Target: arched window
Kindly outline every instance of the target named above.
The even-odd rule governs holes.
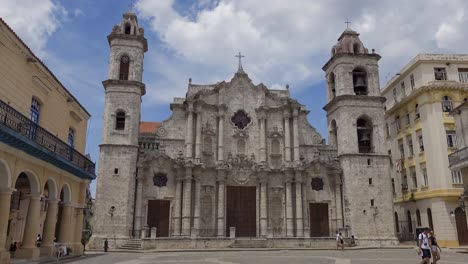
[[[245,154],[245,140],[243,139],[239,139],[237,142],[237,153],[240,154]]]
[[[338,147],[337,136],[337,127],[335,119],[334,121],[333,119],[330,125],[330,131],[329,140],[329,144],[334,146],[337,147]]]
[[[372,123],[364,118],[359,118],[357,121],[357,125],[358,145],[359,153],[371,153],[372,151]]]
[[[329,87],[330,93],[329,95],[331,99],[334,99],[336,96],[335,78],[335,74],[332,72],[331,74],[330,72],[329,81]]]
[[[452,100],[451,97],[447,96],[443,96],[442,99],[442,108],[443,112],[451,112],[453,108],[452,104]]]
[[[125,24],[124,33],[127,34],[131,34],[131,25],[128,23]]]
[[[125,126],[125,122],[126,116],[125,112],[121,111],[120,111],[118,112],[117,112],[116,116],[115,129],[118,130],[124,130]]]
[[[396,233],[399,233],[400,232],[399,225],[398,214],[396,211],[394,214],[396,229]]]
[[[273,139],[271,145],[271,153],[274,154],[280,154],[280,143],[278,139]]]
[[[368,94],[368,90],[367,75],[366,71],[360,68],[356,68],[353,72],[353,85],[354,91],[356,95],[366,95]]]
[[[408,225],[408,229],[410,233],[413,233],[413,229],[411,215],[410,211],[408,209],[407,214],[407,219]]]
[[[130,59],[128,56],[124,55],[125,56],[122,56],[120,60],[120,64],[119,79],[122,80],[128,80],[129,74],[129,67]]]
[[[427,213],[429,228],[433,231],[434,231],[433,222],[432,216],[432,212],[430,208],[427,209]]]
[[[418,209],[416,210],[417,226],[420,227],[422,226],[421,219],[420,210]]]
[[[359,43],[355,43],[354,45],[353,43],[353,53],[357,54],[360,53],[360,48]]]

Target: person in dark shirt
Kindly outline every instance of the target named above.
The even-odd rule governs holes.
[[[11,256],[11,258],[14,258],[16,253],[17,247],[17,242],[15,242],[11,244],[9,249]]]
[[[430,245],[431,243],[431,249],[433,257],[433,262],[431,263],[435,264],[441,259],[440,254],[442,250],[441,249],[438,245],[436,238],[432,230],[429,235]]]

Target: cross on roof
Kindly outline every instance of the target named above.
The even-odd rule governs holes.
[[[130,0],[129,3],[128,8],[129,6],[129,10],[130,12],[134,10],[135,2],[135,0]]]
[[[349,28],[349,24],[351,24],[351,23],[348,18],[344,23],[347,24],[347,30]]]
[[[242,72],[243,70],[242,66],[241,61],[242,58],[246,56],[243,55],[242,56],[240,51],[238,55],[235,55],[235,58],[236,56],[239,60],[238,72]]]

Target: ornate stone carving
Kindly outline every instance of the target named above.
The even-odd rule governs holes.
[[[251,125],[252,120],[250,116],[243,110],[239,110],[233,114],[230,119],[232,123],[237,129],[241,130],[245,130],[250,123]]]
[[[159,137],[164,137],[168,134],[167,133],[166,129],[162,126],[161,126],[157,129],[156,134]]]
[[[202,126],[202,132],[203,134],[212,135],[216,135],[216,131],[214,127],[213,127],[211,123],[207,122],[206,122],[204,126]]]
[[[279,128],[276,126],[272,127],[268,132],[268,137],[273,138],[282,138],[283,136],[283,129],[281,127]]]

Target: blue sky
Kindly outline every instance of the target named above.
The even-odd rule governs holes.
[[[435,0],[352,1],[336,0],[325,1],[293,0],[286,1],[276,0],[137,0],[135,6],[140,24],[144,27],[150,50],[145,54],[144,75],[143,79],[147,86],[147,95],[143,97],[142,121],[162,121],[170,116],[169,104],[173,97],[184,97],[189,77],[197,84],[213,83],[231,78],[237,67],[237,60],[234,56],[239,50],[246,56],[243,61],[244,69],[256,84],[261,82],[272,88],[283,88],[290,83],[292,97],[296,98],[310,110],[309,121],[326,138],[326,116],[322,108],[326,103],[324,76],[321,67],[329,58],[331,48],[345,28],[344,20],[349,19],[352,23],[350,27],[361,33],[361,39],[367,48],[374,48],[382,57],[380,64],[380,77],[382,86],[418,53],[467,53],[468,2],[460,0],[439,1]],[[114,25],[120,22],[131,1],[99,0],[54,1],[50,0],[0,0],[0,15],[37,54],[92,115],[88,129],[87,151],[94,161],[98,161],[98,147],[101,137],[101,126],[104,103],[104,91],[101,82],[107,78],[107,66],[109,49],[106,37]]]

